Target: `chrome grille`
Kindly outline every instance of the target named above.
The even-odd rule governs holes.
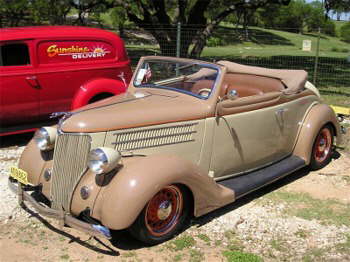
[[[51,189],[52,207],[55,209],[63,209],[69,213],[71,196],[76,185],[87,166],[87,159],[90,149],[91,138],[87,135],[60,134],[57,138],[54,151],[54,160]]]
[[[118,151],[128,150],[132,150],[141,149],[159,146],[168,145],[187,142],[194,141],[193,134],[196,133],[195,126],[199,123],[188,123],[184,124],[164,127],[150,128],[133,128],[126,131],[122,131],[114,133],[116,137],[116,142],[113,143]]]

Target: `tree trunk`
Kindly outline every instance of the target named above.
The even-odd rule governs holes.
[[[119,35],[122,39],[124,36],[124,23],[119,23],[118,26]]]
[[[202,52],[205,46],[206,42],[206,40],[210,37],[213,32],[215,27],[213,24],[209,24],[204,30],[198,37],[192,50],[190,56],[193,58],[198,58]]]

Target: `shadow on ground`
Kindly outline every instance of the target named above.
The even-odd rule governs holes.
[[[34,134],[33,132],[29,132],[31,133],[20,134],[4,136],[0,137],[0,149],[3,148],[15,146],[25,146],[32,138]]]
[[[287,45],[289,46],[294,45],[290,40],[279,35],[271,32],[259,29],[253,28],[249,28],[246,32],[243,28],[239,28],[225,27],[221,26],[216,29],[211,37],[217,37],[220,41],[220,45],[229,45],[240,44],[244,42],[252,42],[256,44],[263,45]]]

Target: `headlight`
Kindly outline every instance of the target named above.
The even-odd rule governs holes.
[[[55,143],[57,131],[55,128],[49,127],[42,127],[35,132],[34,139],[39,149],[43,151],[47,151],[53,149]]]
[[[89,154],[88,163],[88,167],[96,174],[100,174],[109,172],[117,166],[119,161],[121,158],[121,156],[119,152],[111,148],[99,147],[100,148],[93,149]]]

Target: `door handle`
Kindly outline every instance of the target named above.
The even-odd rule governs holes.
[[[28,83],[34,88],[35,88],[39,89],[40,87],[39,83],[36,76],[28,76],[25,78]]]

